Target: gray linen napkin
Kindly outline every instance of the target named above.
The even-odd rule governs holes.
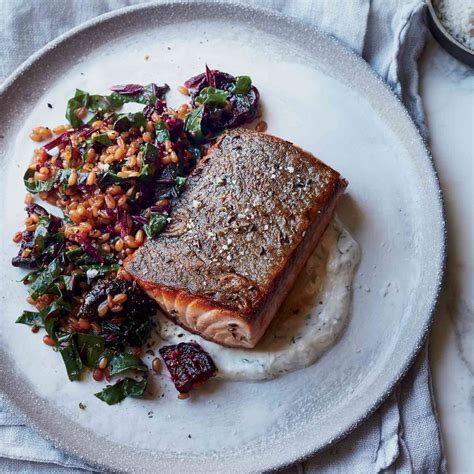
[[[344,440],[320,454],[286,471],[295,472],[361,473],[388,472],[406,473],[411,472],[444,473],[446,468],[431,386],[428,353],[426,347],[392,396],[359,428]],[[385,0],[262,0],[258,1],[242,0],[240,2],[275,9],[316,25],[362,55],[389,84],[400,97],[423,134],[426,135],[422,105],[418,90],[417,58],[423,49],[427,33],[425,22],[425,6],[422,0],[389,1]],[[46,2],[11,0],[0,0],[0,41],[3,47],[0,53],[0,81],[30,55],[53,38],[84,21],[111,10],[140,2],[131,0],[50,0]],[[84,472],[87,467],[80,461],[57,450],[22,423],[21,418],[7,409],[5,402],[0,398],[0,472]]]

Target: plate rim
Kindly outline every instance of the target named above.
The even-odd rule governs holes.
[[[265,7],[240,3],[239,1],[217,2],[211,0],[197,1],[168,0],[166,1],[154,0],[148,2],[119,8],[92,18],[63,33],[46,44],[20,64],[0,85],[0,103],[4,101],[9,90],[22,75],[34,68],[36,62],[49,52],[54,50],[62,43],[90,28],[95,27],[116,17],[152,8],[165,9],[175,6],[191,8],[207,6],[224,11],[230,11],[238,16],[241,9],[251,12],[264,15],[269,19],[303,30],[305,34],[323,37],[330,41],[360,66],[375,80],[380,83],[387,93],[394,99],[393,106],[398,107],[408,121],[419,145],[424,148],[438,198],[435,204],[439,215],[439,231],[441,240],[437,246],[440,258],[433,297],[421,330],[413,344],[413,350],[405,357],[397,375],[377,397],[371,397],[372,402],[367,404],[365,412],[359,415],[353,422],[344,424],[345,428],[325,443],[292,457],[286,461],[260,467],[264,470],[271,470],[286,467],[299,461],[303,461],[342,440],[369,418],[392,393],[411,367],[425,343],[436,312],[445,275],[447,255],[447,229],[445,204],[437,170],[426,140],[411,117],[402,101],[389,84],[359,55],[338,39],[322,30],[317,26],[305,22],[305,21]],[[79,452],[76,448],[65,445],[38,422],[25,413],[15,398],[9,395],[2,385],[0,388],[0,396],[9,408],[13,408],[22,420],[43,438],[52,443],[54,447],[76,458],[79,457],[91,467],[102,469],[117,469],[117,464],[113,465],[90,457],[88,452]],[[0,363],[0,373],[7,371]]]

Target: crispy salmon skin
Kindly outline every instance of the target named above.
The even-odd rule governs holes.
[[[307,152],[282,139],[266,134],[244,129],[236,129],[223,135],[198,164],[187,180],[184,190],[175,202],[168,226],[157,238],[148,240],[124,266],[146,292],[156,300],[168,317],[183,327],[219,344],[234,347],[254,347],[262,336],[331,219],[337,200],[348,185],[340,174]]]

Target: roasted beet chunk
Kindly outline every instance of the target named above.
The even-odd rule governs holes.
[[[177,345],[164,346],[159,351],[167,367],[176,388],[180,393],[188,393],[193,387],[196,384],[202,383],[215,375],[217,369],[211,357],[196,343],[181,343]]]

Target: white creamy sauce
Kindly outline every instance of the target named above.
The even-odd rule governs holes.
[[[232,380],[257,380],[268,379],[312,364],[336,341],[346,325],[349,315],[352,281],[360,256],[359,245],[335,218],[328,227],[315,250],[298,277],[294,286],[262,339],[254,349],[227,348],[206,340],[179,327],[162,315],[159,316],[158,334],[168,345],[195,340],[211,355],[218,368],[217,377]]]

